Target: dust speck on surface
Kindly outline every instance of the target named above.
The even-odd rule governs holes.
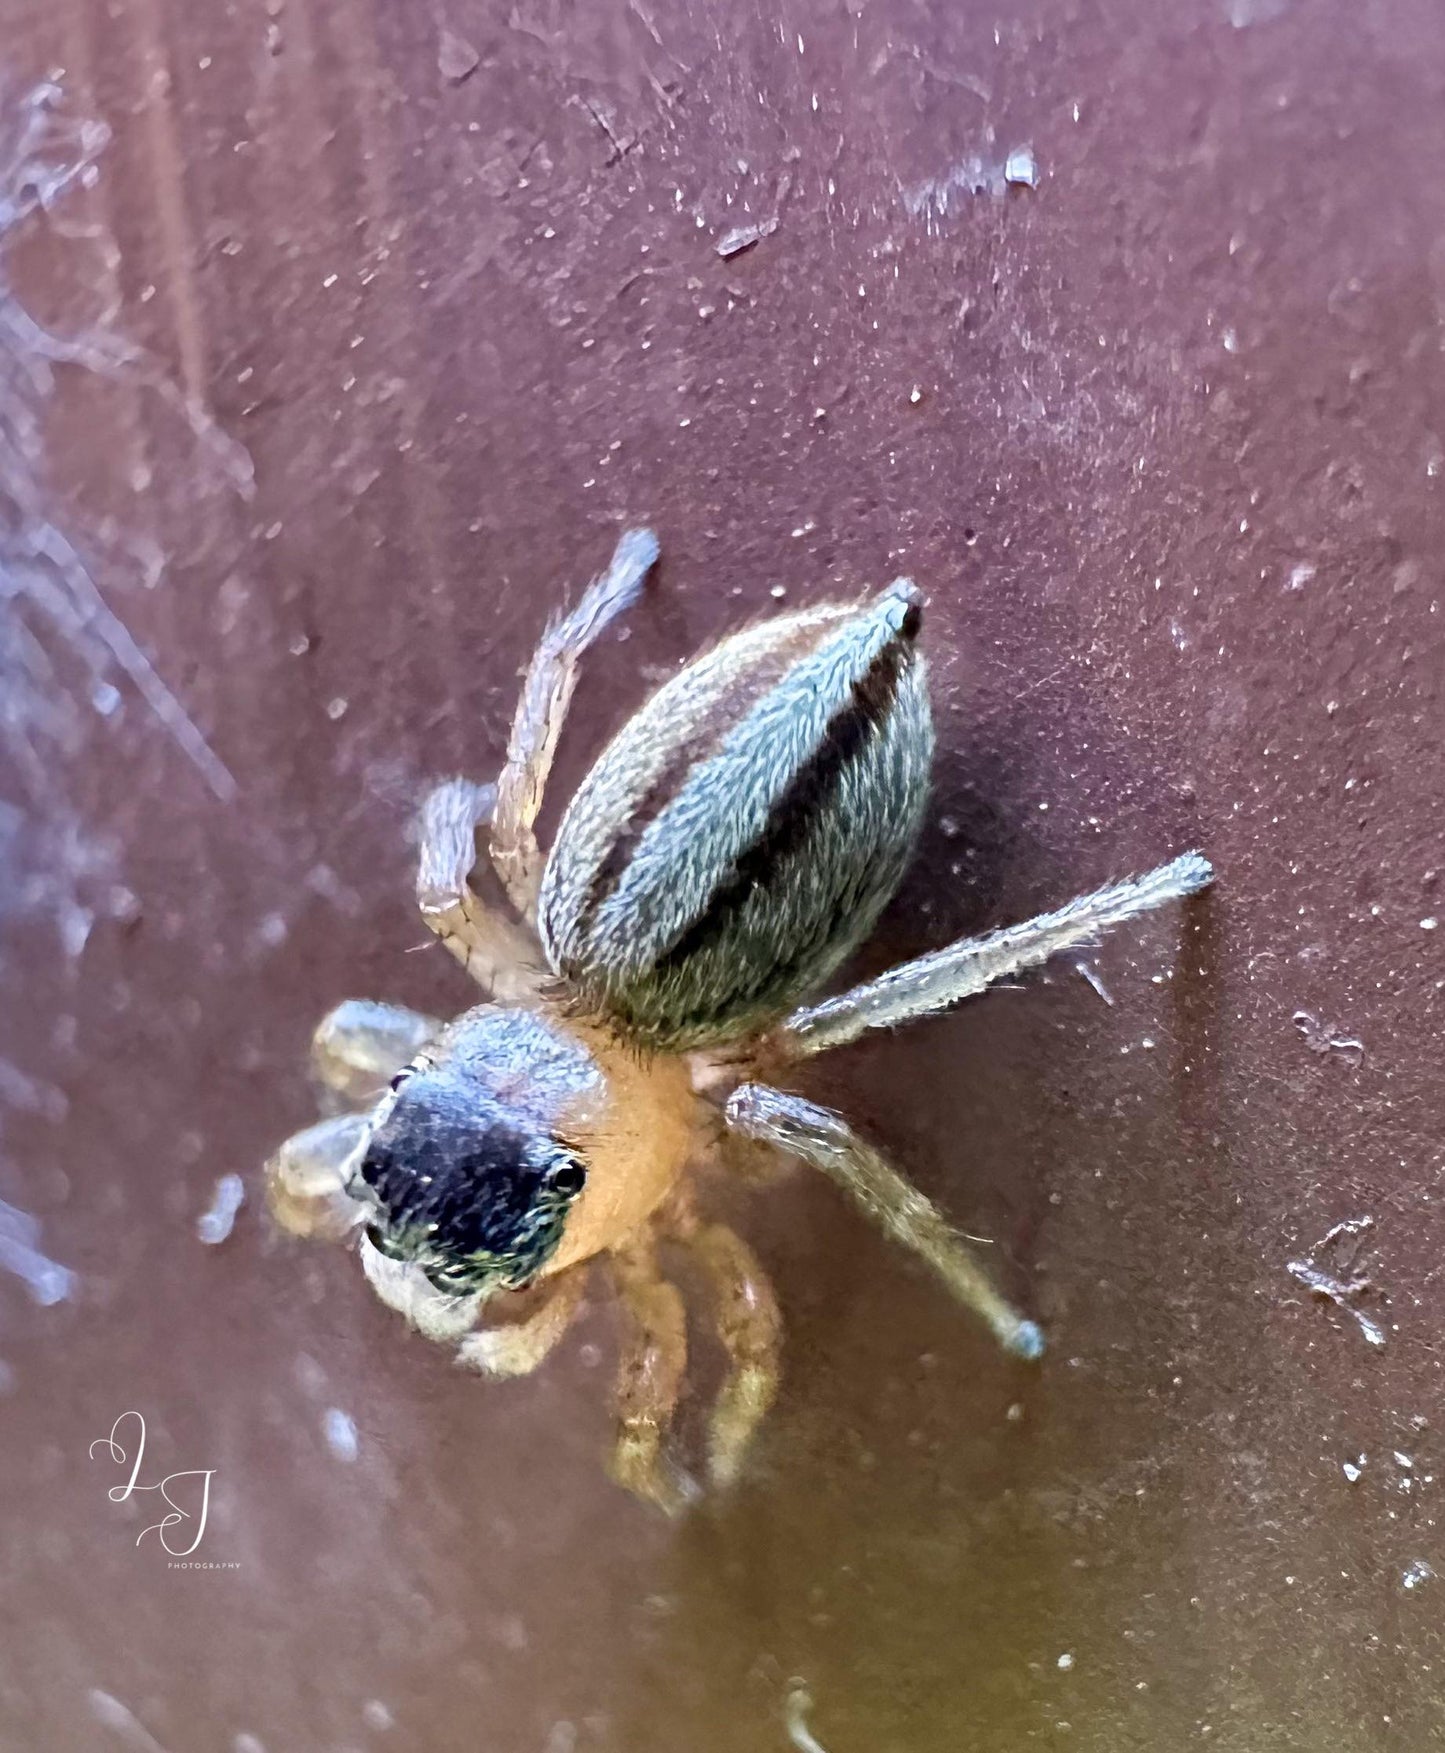
[[[1004,179],[1009,185],[1035,188],[1038,178],[1038,167],[1032,147],[1024,146],[1011,151],[1005,159],[1003,170]]]
[[[726,260],[742,254],[777,231],[780,222],[775,215],[765,219],[741,225],[730,229],[719,238],[714,246],[717,255]]]
[[[444,26],[441,30],[438,47],[438,70],[443,78],[453,84],[460,84],[466,81],[479,65],[480,55],[476,48],[464,37],[451,28]]]
[[[324,1415],[323,1428],[328,1447],[338,1460],[348,1463],[354,1462],[359,1456],[359,1442],[357,1428],[354,1420],[350,1415],[338,1408],[329,1408]]]
[[[1355,1037],[1345,1035],[1310,1012],[1298,1009],[1290,1019],[1312,1052],[1319,1054],[1337,1053],[1351,1066],[1357,1067],[1363,1062],[1365,1051],[1363,1042]]]
[[[1359,1299],[1376,1288],[1370,1275],[1358,1268],[1365,1239],[1373,1227],[1373,1218],[1363,1217],[1338,1223],[1316,1244],[1310,1259],[1298,1259],[1287,1262],[1287,1271],[1316,1296],[1330,1302],[1353,1317],[1366,1341],[1377,1349],[1383,1349],[1388,1341],[1383,1325],[1359,1306]]]
[[[1270,22],[1283,16],[1289,8],[1290,0],[1223,0],[1226,15],[1233,28],[1241,30],[1256,25]]]
[[[218,1178],[210,1208],[198,1218],[196,1227],[199,1240],[209,1245],[216,1245],[225,1241],[231,1234],[236,1216],[242,1207],[245,1197],[245,1186],[240,1174],[230,1173]]]

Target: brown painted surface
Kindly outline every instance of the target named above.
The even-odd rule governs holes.
[[[0,623],[3,1200],[2,1255],[35,1276],[36,1248],[75,1277],[2,1280],[0,1745],[41,1750],[759,1753],[788,1747],[789,1681],[806,1681],[809,1730],[827,1753],[1426,1748],[1445,1743],[1440,1079],[1442,590],[1445,39],[1437,0],[791,1],[780,10],[671,0],[336,1],[9,0],[0,58]],[[457,1009],[468,989],[409,911],[409,817],[427,779],[497,768],[518,672],[541,626],[639,518],[659,528],[665,559],[647,605],[589,664],[563,760],[563,788],[647,686],[740,617],[913,573],[927,589],[942,743],[933,824],[868,966],[1028,912],[1198,842],[1221,871],[1213,896],[1114,939],[1090,964],[1110,1004],[1071,966],[818,1068],[816,1079],[971,1231],[1052,1338],[1040,1370],[1015,1367],[820,1182],[801,1173],[730,1207],[775,1274],[787,1322],[787,1383],[741,1490],[673,1527],[617,1494],[601,1473],[614,1333],[605,1301],[541,1375],[496,1387],[464,1378],[376,1302],[351,1258],[278,1237],[257,1204],[261,1157],[314,1111],[303,1046],[319,1013],[353,992]],[[203,1572],[167,1569],[153,1491],[110,1502],[127,1470],[88,1446],[133,1407],[149,1425],[144,1478],[213,1469]],[[1387,1344],[1290,1275],[1337,1222],[1367,1218],[1356,1303]],[[207,1246],[196,1225],[227,1173],[249,1193],[229,1239]],[[1037,186],[1003,186],[1006,156],[1028,146]],[[744,254],[716,246],[748,223],[774,227]]]

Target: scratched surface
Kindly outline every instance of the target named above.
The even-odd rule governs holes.
[[[1441,1375],[1441,722],[1445,47],[1436,0],[787,1],[770,10],[672,0],[304,1],[10,0],[0,70],[0,1496],[0,1746],[51,1753],[419,1749],[426,1753],[994,1753],[1007,1748],[1423,1749],[1445,1740]],[[1161,915],[1074,965],[818,1068],[811,1090],[839,1101],[972,1233],[1052,1339],[1039,1370],[1013,1366],[819,1182],[800,1174],[729,1205],[775,1274],[789,1327],[785,1391],[738,1493],[670,1527],[616,1494],[600,1472],[614,1336],[605,1300],[538,1377],[489,1388],[398,1327],[347,1258],[276,1237],[258,1208],[256,1164],[313,1111],[302,1047],[318,1013],[351,993],[457,1009],[468,993],[407,911],[410,808],[428,778],[496,768],[519,668],[543,623],[640,518],[658,526],[665,558],[646,605],[588,667],[560,777],[676,662],[741,617],[912,572],[926,588],[941,737],[934,812],[918,860],[866,966],[1025,914],[1197,842],[1222,875],[1189,924]],[[142,1484],[211,1489],[198,1571],[168,1568],[154,1504],[102,1440],[128,1410],[146,1417]]]

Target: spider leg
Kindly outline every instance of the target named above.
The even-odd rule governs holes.
[[[963,939],[943,949],[891,969],[878,978],[819,1004],[794,1011],[778,1028],[775,1044],[795,1058],[843,1045],[869,1029],[893,1027],[985,990],[988,986],[1040,964],[1058,952],[1090,943],[1104,930],[1144,912],[1200,891],[1212,881],[1212,868],[1200,853],[1188,853],[1144,876],[1127,879],[1077,899],[1055,912],[977,938]]]
[[[368,1117],[364,1114],[346,1113],[317,1122],[290,1137],[270,1156],[263,1169],[267,1204],[278,1225],[295,1235],[330,1240],[343,1240],[362,1219],[366,1207],[345,1192],[345,1166],[364,1134]]]
[[[457,778],[435,787],[423,805],[421,838],[415,894],[424,921],[477,982],[498,999],[511,1002],[535,992],[543,977],[541,958],[533,937],[495,907],[485,904],[468,880],[478,857],[477,834],[493,820],[498,790]]]
[[[370,1104],[382,1093],[391,1077],[443,1028],[441,1020],[401,1006],[365,1000],[347,1000],[330,1010],[313,1034],[311,1048],[312,1070],[327,1090],[351,1102]]]
[[[456,1361],[494,1378],[524,1375],[536,1370],[564,1335],[581,1306],[586,1277],[585,1271],[574,1270],[562,1273],[545,1288],[544,1300],[521,1320],[480,1327],[461,1340]]]
[[[729,1226],[701,1221],[689,1203],[676,1202],[667,1229],[691,1249],[708,1280],[714,1300],[718,1333],[730,1364],[709,1423],[709,1470],[714,1485],[727,1486],[736,1481],[758,1426],[776,1398],[780,1374],[778,1358],[781,1321],[771,1282],[751,1249]]]
[[[638,599],[644,578],[659,554],[657,540],[651,529],[635,529],[622,534],[607,571],[591,583],[573,612],[548,627],[528,667],[509,739],[506,763],[497,781],[495,814],[491,826],[491,857],[517,912],[530,923],[535,920],[537,895],[544,861],[533,831],[561,729],[573,691],[579,659],[599,634]]]
[[[936,1207],[895,1170],[836,1113],[763,1084],[749,1083],[735,1089],[726,1106],[726,1123],[747,1135],[766,1141],[820,1169],[848,1192],[888,1234],[920,1255],[938,1274],[957,1299],[981,1317],[1006,1351],[1027,1359],[1038,1358],[1045,1344],[1038,1325],[1022,1317],[1000,1294]]]
[[[666,1462],[661,1448],[682,1388],[686,1364],[684,1303],[677,1288],[661,1276],[651,1236],[641,1243],[613,1253],[612,1260],[624,1318],[624,1334],[617,1395],[618,1428],[610,1470],[617,1483],[640,1498],[656,1504],[669,1514],[678,1514],[695,1494],[695,1487]]]

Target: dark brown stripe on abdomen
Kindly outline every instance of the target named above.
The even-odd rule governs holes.
[[[747,898],[784,864],[802,850],[834,798],[849,767],[860,759],[892,709],[905,663],[912,661],[911,642],[906,632],[890,641],[852,688],[848,701],[828,722],[821,741],[773,803],[757,839],[741,851],[696,915],[653,964],[660,971],[678,967],[723,932]]]
[[[692,769],[716,755],[725,740],[760,699],[774,687],[792,665],[813,650],[831,628],[828,622],[808,622],[736,674],[715,700],[706,719],[692,735],[677,745],[639,798],[624,829],[616,837],[593,875],[573,929],[576,940],[587,941],[599,910],[615,892],[630,865],[642,836],[680,791]]]

